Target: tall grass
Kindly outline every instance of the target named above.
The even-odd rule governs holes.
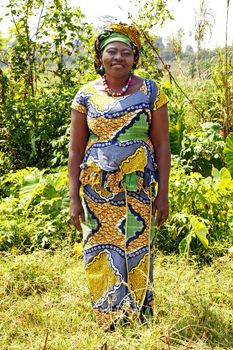
[[[70,256],[67,251],[58,251],[54,253],[42,251],[38,251],[30,255],[21,255],[17,256],[7,255],[2,257],[0,265],[0,290],[1,304],[0,308],[1,330],[0,350],[102,350],[171,350],[175,349],[204,350],[213,350],[233,349],[233,293],[232,272],[233,262],[229,255],[218,259],[210,266],[199,267],[194,263],[188,263],[180,258],[173,256],[157,256],[155,260],[155,315],[149,327],[134,322],[126,326],[119,326],[115,332],[105,332],[97,327],[93,318],[83,271],[82,258],[75,256]]]

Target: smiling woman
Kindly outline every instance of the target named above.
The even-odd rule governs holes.
[[[119,92],[117,89],[119,90],[119,84],[114,91],[110,89],[106,77],[107,73],[109,78],[112,76],[114,80],[115,75],[119,80],[121,76],[125,81],[125,76],[129,73],[134,61],[134,56],[133,51],[130,47],[123,43],[119,42],[114,42],[108,44],[104,49],[102,53],[101,61],[105,71],[103,78],[104,87],[108,95],[116,97],[116,96],[120,96],[125,93],[128,89],[132,81],[132,75],[130,74],[127,81],[126,85],[123,86]]]
[[[87,282],[97,322],[106,329],[113,329],[118,321],[136,317],[142,321],[153,314],[153,241],[155,234],[155,226],[163,225],[168,215],[168,183],[170,160],[168,133],[167,98],[154,81],[135,75],[133,71],[139,61],[140,37],[135,26],[120,23],[113,25],[98,36],[95,42],[95,68],[102,77],[80,88],[72,104],[71,141],[70,145],[69,164],[71,207],[70,211],[73,224],[83,232],[84,259]],[[84,187],[82,201],[79,197],[80,186]],[[154,193],[156,182],[158,182],[158,192]]]

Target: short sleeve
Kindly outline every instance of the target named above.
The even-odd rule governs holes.
[[[87,114],[86,101],[84,90],[80,89],[75,96],[72,102],[71,107],[72,109],[76,110],[81,113],[86,114]]]
[[[153,105],[153,110],[157,110],[158,109],[169,102],[168,98],[164,92],[160,87],[158,87],[158,91],[155,99]]]

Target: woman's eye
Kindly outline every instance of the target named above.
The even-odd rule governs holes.
[[[113,55],[117,54],[115,53],[117,52],[112,50],[107,52],[109,53],[107,54]]]
[[[121,51],[121,56],[126,57],[130,57],[131,56],[131,52],[127,51],[123,51],[122,53]],[[117,51],[113,50],[109,50],[106,52],[110,55],[112,55],[112,56],[117,54]]]
[[[130,57],[131,56],[131,52],[123,52],[122,55],[126,57]]]

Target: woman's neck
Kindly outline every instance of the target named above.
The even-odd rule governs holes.
[[[108,83],[108,86],[113,89],[116,90],[121,89],[126,83],[129,77],[129,75],[120,77],[114,77],[107,74],[106,75],[106,79]]]

